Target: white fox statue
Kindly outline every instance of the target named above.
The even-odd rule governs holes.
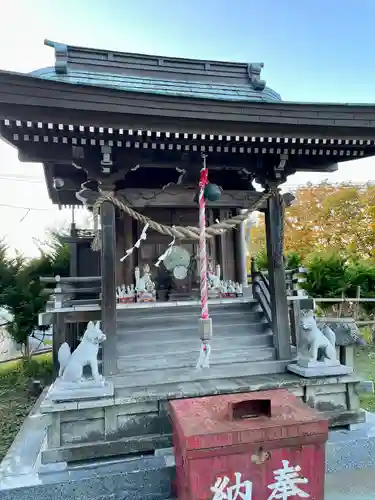
[[[103,381],[103,377],[99,374],[97,358],[100,344],[106,340],[106,337],[100,328],[100,322],[94,324],[91,320],[87,326],[86,330],[78,347],[71,353],[70,347],[66,342],[61,345],[58,352],[59,370],[59,377],[63,382],[76,383],[87,381],[83,376],[83,370],[85,366],[89,365],[91,369],[93,381],[98,383]]]
[[[321,353],[322,357],[321,361],[332,364],[339,364],[337,357],[335,346],[335,334],[326,324],[322,330],[318,328],[313,311],[307,311],[301,314],[302,339],[305,345],[301,350],[304,357],[308,358],[312,361],[318,361],[319,352]]]

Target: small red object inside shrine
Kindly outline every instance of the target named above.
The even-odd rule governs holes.
[[[328,422],[320,413],[311,409],[286,390],[269,391],[178,400],[170,401],[170,407],[176,463],[176,485],[179,500],[265,500],[308,498],[314,500],[324,500],[325,444],[328,437]]]

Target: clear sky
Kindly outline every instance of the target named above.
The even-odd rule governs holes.
[[[70,44],[171,56],[266,63],[262,75],[270,86],[279,92],[284,100],[335,102],[375,102],[375,0],[136,0],[11,0],[1,9],[0,28],[0,69],[25,72],[42,67],[53,65],[54,51],[42,45],[45,38]],[[47,194],[40,165],[19,163],[14,149],[4,143],[0,143],[0,236],[6,235],[10,243],[30,255],[37,251],[32,238],[43,239],[44,228],[69,222],[70,214],[53,209]],[[375,181],[375,159],[366,159],[347,163],[336,173],[329,176],[330,181],[349,181],[358,182]],[[299,174],[290,178],[290,184],[317,182],[328,175]],[[25,216],[28,210],[2,206],[9,205],[34,209]]]

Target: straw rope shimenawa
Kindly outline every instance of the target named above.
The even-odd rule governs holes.
[[[93,206],[93,214],[94,220],[98,220],[99,213],[101,205],[105,202],[111,202],[116,207],[138,221],[144,224],[148,224],[150,228],[162,234],[172,238],[188,240],[199,240],[200,231],[199,227],[187,226],[169,226],[158,223],[134,210],[118,197],[113,194],[109,194],[105,193],[100,195],[95,202]],[[234,228],[246,220],[249,216],[250,212],[258,210],[271,196],[279,196],[278,189],[268,189],[262,193],[261,197],[250,207],[246,213],[239,214],[235,216],[216,223],[206,228],[206,238],[221,235],[222,233]],[[97,228],[92,244],[92,249],[97,252],[100,248],[100,233]]]

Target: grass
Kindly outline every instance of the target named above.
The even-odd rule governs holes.
[[[0,441],[0,461],[4,456],[15,437],[18,431],[26,417],[35,403],[37,398],[29,393],[29,385],[31,381],[37,379],[46,384],[50,381],[52,374],[52,360],[51,353],[37,356],[27,361],[23,360],[13,361],[6,363],[0,364],[0,420],[1,424]]]

